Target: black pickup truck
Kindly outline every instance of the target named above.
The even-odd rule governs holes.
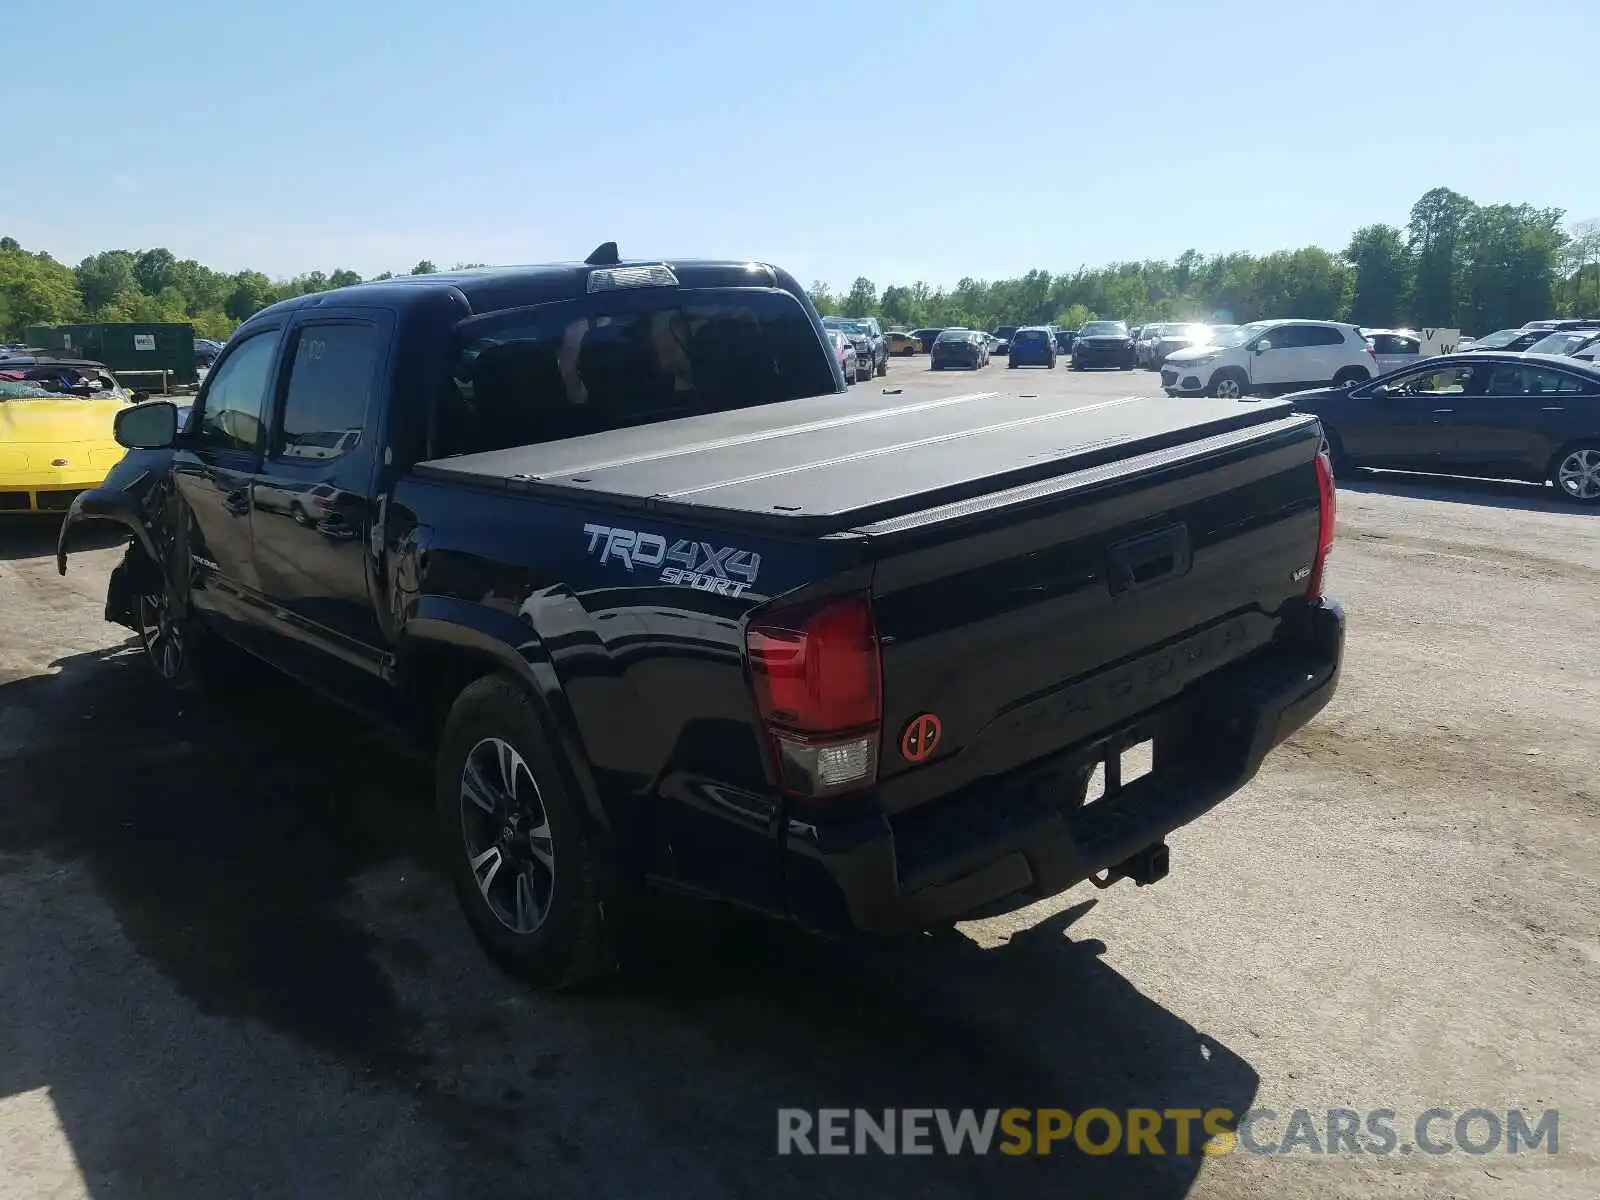
[[[499,963],[539,982],[569,986],[611,969],[613,934],[652,886],[723,899],[829,933],[910,931],[1050,895],[1082,881],[1152,883],[1167,871],[1165,837],[1249,781],[1267,753],[1326,704],[1339,676],[1345,620],[1322,586],[1334,520],[1333,480],[1318,421],[1277,402],[1113,400],[1063,410],[1043,397],[849,395],[814,309],[790,274],[758,262],[622,262],[609,242],[583,263],[406,278],[294,298],[257,313],[230,339],[185,419],[159,399],[120,413],[117,438],[131,451],[101,487],[80,495],[61,526],[58,569],[85,521],[123,522],[132,540],[111,581],[105,615],[139,633],[155,671],[174,684],[241,677],[219,665],[240,649],[403,733],[433,758],[440,830],[470,926]],[[1123,751],[1152,740],[1153,770],[1124,781]],[[1105,792],[1088,796],[1099,763]]]

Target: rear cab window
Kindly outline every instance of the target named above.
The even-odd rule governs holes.
[[[834,359],[803,305],[782,289],[678,289],[666,295],[643,292],[610,292],[589,300],[562,301],[475,318],[461,325],[451,381],[442,399],[435,451],[440,456],[486,451],[586,435],[624,427],[829,394],[835,391]]]

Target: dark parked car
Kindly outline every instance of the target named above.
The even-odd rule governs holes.
[[[1565,498],[1588,505],[1600,503],[1600,368],[1566,357],[1487,351],[1436,357],[1354,387],[1297,393],[1288,398],[1297,410],[1320,417],[1336,464],[1552,482]]]
[[[922,328],[911,331],[911,336],[916,337],[921,344],[922,353],[931,353],[932,347],[939,334],[943,332],[943,328]]]
[[[1571,355],[1588,346],[1596,336],[1595,331],[1589,329],[1554,330],[1529,347],[1526,352],[1532,354],[1545,354],[1561,356]]]
[[[1567,355],[1588,362],[1593,362],[1600,357],[1600,332],[1592,334],[1581,344],[1566,351]]]
[[[1079,370],[1095,367],[1114,367],[1131,371],[1136,364],[1134,343],[1128,327],[1123,321],[1089,321],[1079,329],[1072,350],[1072,369]]]
[[[1008,366],[1012,368],[1026,366],[1041,366],[1054,369],[1057,362],[1057,351],[1054,337],[1047,327],[1024,327],[1016,330],[1011,341]]]
[[[1075,330],[1056,329],[1055,338],[1058,354],[1070,355],[1077,335]]]
[[[211,339],[196,337],[194,341],[196,367],[210,369],[223,348],[223,343]]]
[[[1541,327],[1500,330],[1478,339],[1470,346],[1463,349],[1461,353],[1480,353],[1492,351],[1517,352],[1527,350],[1539,341],[1548,336],[1551,330]]]
[[[1553,331],[1590,330],[1600,329],[1600,318],[1578,318],[1576,319],[1553,319],[1528,322],[1521,328],[1525,330],[1541,330],[1547,333]]]
[[[1143,338],[1136,345],[1140,361],[1139,365],[1158,371],[1169,355],[1181,349],[1204,344],[1211,338],[1211,330],[1209,326],[1193,323],[1168,323],[1151,324],[1144,328]]]
[[[851,338],[857,354],[858,382],[870,379],[874,374],[881,376],[886,375],[889,355],[886,341],[875,318],[826,317],[822,319],[824,327],[842,332]]]
[[[992,351],[996,354],[1005,355],[1009,353],[1011,341],[1019,327],[1008,325],[996,326],[991,335],[994,340],[992,344]]]
[[[1001,421],[987,392],[939,399],[847,393],[811,302],[790,273],[752,262],[622,261],[610,242],[583,263],[444,273],[292,297],[251,316],[218,359],[181,430],[172,403],[156,400],[118,413],[117,440],[131,451],[103,484],[74,500],[58,539],[59,570],[84,520],[119,522],[133,541],[110,580],[104,614],[136,632],[161,682],[239,684],[229,658],[243,650],[380,722],[431,764],[439,857],[478,941],[506,968],[545,986],[573,986],[610,973],[617,927],[649,904],[650,887],[714,898],[826,933],[918,931],[1046,897],[1085,881],[1155,883],[1168,873],[1167,836],[1235,793],[1336,691],[1345,619],[1322,590],[1336,500],[1320,424],[1285,405],[1136,398],[1114,407],[1062,408],[1055,397],[1012,397]],[[1124,752],[1150,742],[1153,771],[1123,781]],[[169,783],[225,796],[228,779],[188,780],[182,763]],[[248,827],[252,814],[222,805],[217,817]]]
[[[990,337],[980,331],[960,328],[947,328],[939,334],[933,345],[930,357],[930,370],[940,370],[950,368],[980,369],[990,363]]]

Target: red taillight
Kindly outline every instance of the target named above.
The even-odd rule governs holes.
[[[817,606],[758,615],[746,628],[746,646],[752,683],[760,714],[771,738],[785,789],[803,795],[828,794],[870,784],[875,778],[878,739],[882,716],[881,666],[870,600],[862,595],[827,600]]]
[[[1317,549],[1306,591],[1307,598],[1313,600],[1322,599],[1326,561],[1334,543],[1336,520],[1336,492],[1335,481],[1330,455],[1325,451],[1319,451],[1315,459],[1315,465],[1318,489],[1318,506],[1319,516]]]

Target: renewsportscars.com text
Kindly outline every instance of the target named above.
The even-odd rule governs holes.
[[[1227,1108],[1112,1109],[1091,1107],[1076,1114],[1063,1109],[787,1109],[778,1110],[778,1154],[783,1155],[985,1155],[993,1153],[1015,1156],[1073,1152],[1095,1155],[1229,1154],[1353,1156],[1558,1153],[1559,1111],[1431,1108],[1408,1118],[1391,1109],[1357,1110],[1346,1108],[1277,1110],[1257,1107],[1238,1114]]]

